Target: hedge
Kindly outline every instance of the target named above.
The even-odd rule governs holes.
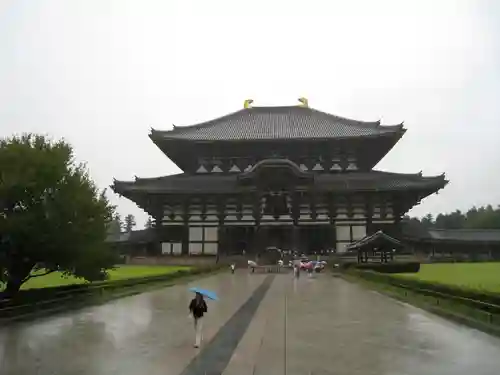
[[[43,288],[22,290],[12,298],[0,300],[0,309],[19,305],[34,304],[48,300],[54,299],[63,296],[89,295],[104,289],[116,289],[157,282],[173,280],[182,276],[193,275],[215,271],[221,266],[211,266],[205,267],[182,270],[170,273],[139,278],[133,278],[114,281],[106,281],[82,284],[64,285],[60,286]]]
[[[357,269],[355,270],[371,271],[388,274],[393,273],[417,273],[420,269],[420,262],[403,262],[381,263],[365,263],[350,262],[342,264],[341,268],[344,270]]]

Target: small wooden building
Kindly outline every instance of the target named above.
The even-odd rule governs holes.
[[[145,229],[141,230],[138,230],[109,235],[106,242],[110,244],[120,255],[132,257],[143,256],[154,256],[161,255],[157,252],[156,239],[156,231],[153,229]]]
[[[376,261],[382,263],[386,263],[395,259],[396,252],[400,252],[405,247],[402,242],[380,231],[379,231],[347,246],[348,252],[356,252],[358,263],[366,263],[369,261]]]

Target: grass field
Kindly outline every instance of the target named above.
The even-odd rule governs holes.
[[[422,264],[419,272],[414,274],[398,274],[397,277],[410,278],[415,278],[419,280],[451,285],[466,288],[492,292],[500,293],[500,263],[445,263],[441,264]]]
[[[122,265],[114,269],[109,271],[109,281],[159,275],[171,273],[183,269],[188,269],[191,267],[163,266],[144,266]],[[78,284],[85,283],[85,280],[72,277],[62,277],[61,273],[56,272],[45,276],[34,278],[27,281],[22,287],[22,289],[40,288],[74,284]]]

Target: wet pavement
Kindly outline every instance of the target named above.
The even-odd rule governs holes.
[[[0,329],[0,375],[44,374],[85,375],[143,374],[152,375],[244,374],[265,375],[275,374],[416,375],[438,374],[443,375],[496,375],[500,373],[500,339],[451,322],[329,275],[293,280],[291,274],[271,276],[240,271],[233,275],[228,273],[209,277],[189,285],[181,285],[118,300],[104,305],[26,323],[19,323]],[[187,306],[191,296],[186,289],[194,285],[216,290],[221,297],[221,301],[208,303],[209,311],[204,323],[204,341],[201,349],[193,349],[194,331],[187,314]]]

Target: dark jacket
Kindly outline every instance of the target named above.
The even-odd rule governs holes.
[[[190,303],[189,308],[189,309],[192,314],[194,318],[201,318],[207,311],[207,307],[206,302],[202,299],[199,303],[195,297]]]

